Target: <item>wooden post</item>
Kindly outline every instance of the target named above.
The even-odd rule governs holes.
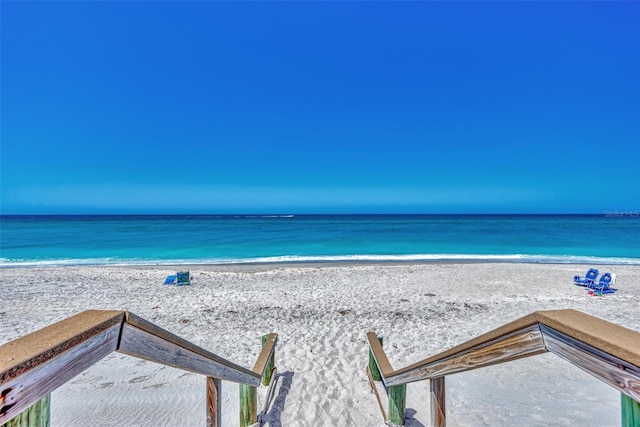
[[[371,349],[369,351],[369,369],[371,373],[371,375],[374,381],[381,381],[381,375]],[[378,340],[382,346],[383,343],[383,336],[381,335],[377,335]]]
[[[388,387],[388,413],[389,421],[394,424],[400,426],[404,426],[405,422],[406,393],[406,384]]]
[[[430,391],[431,423],[432,427],[446,427],[445,396],[445,376],[430,379]]]
[[[1,426],[3,427],[50,427],[50,393],[29,407],[6,423]]]
[[[207,399],[207,416],[206,427],[222,427],[221,416],[221,408],[222,410],[221,399],[222,394],[221,391],[222,380],[212,377],[206,377]]]
[[[621,394],[621,401],[622,423],[622,427],[640,427],[640,403],[632,398],[622,393]]]
[[[257,391],[256,387],[241,384],[239,385],[240,399],[240,427],[247,427],[257,422]]]
[[[275,366],[275,348],[269,359],[266,366],[265,371],[262,378],[262,384],[265,386],[269,386],[272,377],[272,373]],[[269,335],[267,334],[262,336],[262,346],[264,347],[267,341]]]

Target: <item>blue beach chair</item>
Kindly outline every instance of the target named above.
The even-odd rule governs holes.
[[[589,287],[589,284],[590,285],[594,284],[599,272],[598,273],[598,269],[590,268],[585,275],[585,277],[583,278],[579,276],[574,276],[574,284],[578,286]]]
[[[179,286],[186,285],[190,285],[190,272],[188,271],[179,271],[178,273],[177,271],[176,284]]]
[[[177,277],[176,275],[168,275],[165,280],[164,285],[170,285],[175,284]]]
[[[593,290],[602,294],[610,294],[615,292],[619,289],[611,288],[611,286],[615,281],[615,275],[607,272],[602,275],[597,283],[589,284],[588,287]]]

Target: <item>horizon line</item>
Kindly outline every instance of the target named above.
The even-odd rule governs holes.
[[[164,212],[144,213],[119,213],[115,212],[109,213],[7,213],[9,214],[0,213],[0,217],[23,216],[252,216],[275,217],[310,216],[452,216],[456,215],[479,216],[502,215],[524,216],[539,215],[555,215],[608,216],[619,216],[640,217],[640,211],[636,210],[610,210],[612,211],[590,212],[522,212],[518,213],[508,212],[469,212],[465,213],[461,212],[436,213],[416,212],[412,213],[404,212],[387,213],[373,212],[369,213],[365,212],[351,213],[347,212],[335,213],[323,213],[319,212],[311,213],[297,213],[293,212],[273,213],[269,212],[255,213],[240,212],[234,213],[175,213]]]

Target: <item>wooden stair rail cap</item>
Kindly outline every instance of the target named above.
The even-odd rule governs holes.
[[[534,313],[539,323],[563,333],[577,340],[581,341],[640,368],[640,332],[635,331],[613,323],[589,315],[573,309],[542,311]]]
[[[258,357],[254,366],[253,371],[256,374],[261,376],[263,375],[267,365],[270,357],[274,352],[277,341],[277,333],[272,333],[268,335],[268,336],[264,346],[262,348],[261,352]]]
[[[101,332],[119,323],[123,324],[125,317],[125,311],[88,310],[29,334],[0,346],[0,383],[4,383],[48,361]]]
[[[373,331],[367,334],[369,345],[383,377],[388,380],[392,378],[447,359],[481,347],[493,341],[525,329],[535,325],[544,325],[636,366],[640,368],[640,333],[635,331],[572,309],[538,311],[523,317],[440,353],[408,366],[394,371]]]

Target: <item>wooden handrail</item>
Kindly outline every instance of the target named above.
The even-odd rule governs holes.
[[[131,313],[126,313],[126,318],[123,327],[119,347],[116,351],[147,360],[204,375],[220,379],[253,386],[259,386],[261,377],[252,371],[215,355]]]
[[[376,361],[386,361],[378,365],[386,385],[391,386],[429,379],[456,372],[461,372],[512,360],[554,350],[547,348],[551,331],[557,331],[572,340],[604,353],[628,366],[631,373],[640,369],[640,333],[575,310],[542,311],[533,313],[445,351],[403,368],[393,370],[373,331],[367,334],[368,340]],[[640,398],[640,383],[637,390]]]
[[[551,352],[575,365],[618,390],[636,401],[640,401],[640,333],[575,310],[567,309],[535,312],[445,351],[400,369],[393,369],[374,332],[368,332],[367,337],[371,352],[378,366],[384,385],[390,388],[417,381],[430,380],[444,401],[444,376],[547,352]],[[432,403],[432,412],[442,409],[441,402]],[[444,420],[443,415],[432,413],[433,420]],[[434,421],[434,425],[444,425],[444,421]]]
[[[185,350],[191,352],[215,362],[238,371],[238,374],[244,374],[255,378],[248,383],[255,383],[255,379],[261,376],[253,374],[253,372],[241,366],[232,363],[206,350],[199,347],[184,339],[169,332],[146,320],[130,312],[126,312],[125,323],[133,328],[143,331],[171,344],[171,345]],[[231,380],[230,378],[218,377],[224,380]],[[182,369],[189,370],[185,367],[176,366]],[[118,350],[122,352],[121,346]]]
[[[265,344],[263,345],[261,353],[259,355],[253,368],[253,372],[261,378],[264,374],[270,359],[273,354],[275,350],[275,346],[277,342],[277,334],[272,333],[267,336]]]
[[[124,311],[99,311],[91,310],[83,312],[0,346],[0,384],[4,384],[18,376],[61,355],[77,346],[114,326],[120,327],[124,320]],[[114,344],[114,350],[117,345],[117,339]]]
[[[394,372],[392,367],[375,332],[368,332],[367,336],[369,343],[370,348],[375,360],[384,383],[385,378],[389,377]]]
[[[124,353],[155,362],[204,375],[217,380],[226,380],[255,387],[259,386],[266,362],[273,353],[277,338],[277,334],[269,334],[268,345],[264,346],[253,370],[246,369],[197,346],[131,313],[123,311],[88,310],[0,346],[0,426],[72,378],[114,351]]]

